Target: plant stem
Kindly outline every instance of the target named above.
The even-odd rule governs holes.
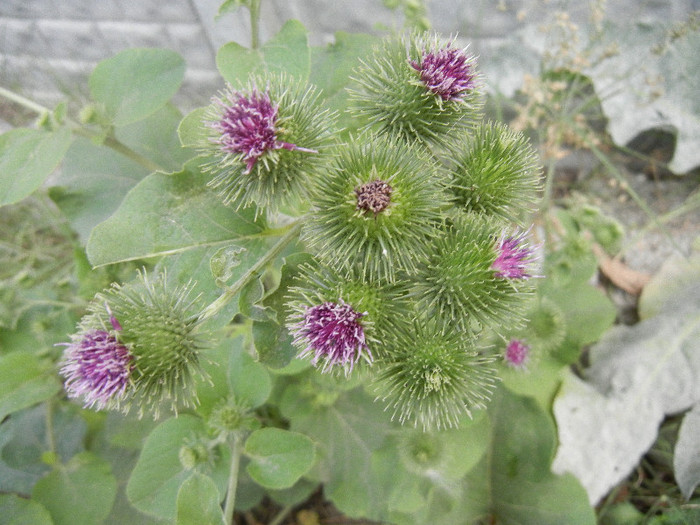
[[[18,94],[4,88],[0,87],[0,96],[1,96],[26,108],[31,110],[40,115],[51,112],[48,108],[37,103]]]
[[[226,288],[224,293],[203,310],[200,316],[200,322],[212,317],[221,311],[243,288],[249,282],[269,263],[277,257],[284,249],[289,244],[297,238],[303,221],[298,220],[284,236],[253,265],[232,285]]]
[[[105,146],[109,147],[151,171],[165,171],[163,167],[138,153],[124,144],[114,137],[110,135],[105,138],[103,142]],[[51,110],[44,106],[0,86],[0,96],[1,96],[40,115],[48,114]],[[70,119],[65,119],[71,130],[71,131],[81,136],[91,139],[96,137],[97,135],[91,132],[78,123]]]
[[[250,13],[251,31],[251,48],[256,50],[259,46],[259,32],[260,10],[260,4],[261,0],[252,0],[249,9]]]
[[[276,515],[272,521],[270,521],[268,525],[279,525],[284,519],[286,517],[293,507],[292,505],[287,505]]]
[[[242,452],[241,436],[235,432],[232,436],[231,451],[231,459],[224,511],[225,521],[226,525],[232,525],[237,487],[239,466],[240,466],[240,459]]]
[[[47,444],[50,452],[56,454],[56,445],[54,433],[53,419],[54,409],[54,403],[52,398],[46,404],[46,413],[45,420],[46,428]]]

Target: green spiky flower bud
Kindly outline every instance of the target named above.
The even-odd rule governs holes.
[[[496,370],[493,365],[495,358],[476,351],[472,340],[458,331],[443,331],[439,324],[430,321],[422,324],[416,323],[412,330],[403,332],[398,338],[396,345],[390,352],[390,357],[378,365],[379,371],[376,383],[378,395],[387,405],[387,409],[393,412],[392,419],[397,417],[400,423],[409,423],[424,430],[445,428],[457,426],[461,416],[470,415],[472,409],[483,408],[495,387]]]
[[[191,286],[167,287],[165,273],[150,277],[143,271],[136,281],[122,285],[114,284],[107,290],[98,294],[88,307],[89,313],[79,322],[80,333],[93,333],[111,325],[114,329],[110,333],[120,345],[128,349],[131,360],[129,382],[119,406],[126,409],[133,404],[139,406],[139,414],[151,409],[156,418],[162,403],[169,405],[176,410],[179,403],[190,407],[196,400],[193,384],[193,376],[199,372],[199,354],[202,344],[196,332],[199,321],[199,311],[190,295]]]
[[[479,125],[472,133],[464,135],[463,140],[456,141],[457,146],[453,147],[452,190],[456,198],[456,203],[467,211],[493,216],[511,222],[520,222],[525,214],[533,212],[539,199],[539,192],[541,188],[540,175],[536,153],[522,133],[511,130],[506,124],[489,122]]]
[[[524,299],[534,290],[528,278],[533,275],[526,270],[532,261],[532,252],[523,241],[523,236],[505,237],[493,223],[475,215],[459,216],[445,234],[436,241],[434,250],[418,277],[415,285],[420,308],[430,316],[436,316],[445,323],[462,330],[470,330],[486,325],[499,331],[521,322],[524,314],[522,306]]]
[[[436,145],[446,145],[450,140],[450,132],[473,123],[482,105],[480,90],[481,81],[476,69],[475,59],[464,50],[456,47],[453,42],[444,42],[426,33],[388,40],[355,72],[354,79],[357,87],[350,92],[352,102],[351,111],[359,118],[367,119],[381,131],[410,142],[416,141]]]
[[[381,284],[375,281],[366,281],[357,275],[342,276],[328,269],[315,265],[301,266],[297,286],[290,288],[288,328],[294,337],[293,344],[300,349],[300,356],[312,356],[312,363],[327,371],[337,368],[343,369],[346,375],[350,373],[355,365],[362,360],[370,364],[384,353],[384,345],[392,336],[394,324],[399,322],[404,305],[402,300],[406,293],[405,287],[397,284]]]
[[[566,336],[566,320],[564,314],[559,307],[552,301],[542,297],[531,306],[527,315],[528,320],[523,332],[529,343],[539,353],[545,354],[554,350],[563,343]]]
[[[322,261],[337,268],[350,269],[358,266],[366,278],[393,280],[398,271],[415,272],[417,262],[425,258],[429,250],[429,241],[439,233],[437,227],[448,201],[440,179],[437,165],[423,148],[404,144],[398,141],[365,134],[338,152],[330,171],[316,181],[314,209],[303,233],[303,238]]]
[[[333,142],[335,117],[320,104],[318,90],[287,76],[271,75],[251,79],[247,85],[236,89],[230,86],[215,99],[205,112],[204,124],[208,130],[208,140],[200,145],[200,153],[208,158],[203,169],[213,175],[209,185],[218,190],[225,204],[232,203],[239,207],[251,204],[275,209],[281,204],[290,202],[305,195],[310,182],[318,173],[326,161],[325,154]]]

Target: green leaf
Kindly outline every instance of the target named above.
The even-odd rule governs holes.
[[[373,398],[358,388],[342,394],[338,394],[338,388],[329,389],[324,382],[334,382],[333,378],[326,376],[319,377],[318,371],[313,370],[307,375],[310,383],[294,384],[285,390],[280,407],[284,416],[291,421],[291,430],[308,435],[317,445],[319,462],[306,477],[324,483],[324,493],[345,512],[354,515],[365,515],[368,510],[387,503],[376,500],[383,498],[373,485],[366,482],[367,474],[372,467],[372,453],[381,447],[392,428],[381,404],[373,402]],[[329,402],[337,397],[336,402]]]
[[[585,372],[587,383],[572,375],[568,376],[554,404],[554,413],[558,423],[560,446],[553,467],[556,472],[570,472],[577,476],[588,492],[593,504],[629,474],[656,439],[658,427],[665,415],[680,412],[700,403],[700,395],[696,386],[700,381],[700,280],[683,289],[661,314],[632,326],[615,326],[590,351],[590,366]]]
[[[310,438],[304,435],[276,428],[265,428],[253,432],[246,441],[245,448],[245,454],[251,459],[247,467],[247,471],[254,481],[267,488],[280,489],[291,487],[301,476],[308,472],[314,462],[315,456],[314,445]]]
[[[322,48],[311,48],[311,71],[310,82],[322,89],[322,96],[326,98],[327,105],[340,113],[339,127],[345,130],[357,128],[357,124],[354,120],[345,110],[348,102],[348,93],[345,89],[350,82],[350,78],[355,68],[360,65],[360,59],[369,55],[379,39],[368,34],[336,32],[334,43]]]
[[[595,342],[612,326],[616,316],[616,309],[610,300],[600,291],[586,283],[575,282],[568,286],[557,286],[545,281],[541,291],[542,295],[556,304],[564,314],[566,320],[567,338],[576,342],[581,346]]]
[[[217,66],[223,78],[228,82],[235,85],[244,84],[250,75],[264,73],[286,73],[292,76],[303,80],[308,78],[310,69],[310,54],[307,37],[307,31],[299,21],[290,20],[285,23],[280,32],[263,45],[259,50],[247,49],[234,42],[229,43],[220,48],[216,57]]]
[[[224,525],[225,521],[220,504],[221,499],[216,484],[210,477],[194,472],[181,486],[177,496],[177,506],[176,525]]]
[[[168,104],[145,119],[126,125],[115,130],[115,137],[121,142],[139,154],[159,165],[165,171],[173,172],[181,170],[184,163],[191,159],[195,153],[191,150],[181,146],[178,131],[182,118],[180,111],[174,105]]]
[[[212,275],[218,286],[225,287],[227,282],[231,280],[235,268],[241,265],[241,254],[245,252],[245,248],[233,245],[219,249],[210,260],[210,267]]]
[[[182,57],[176,52],[164,49],[127,49],[108,59],[104,60],[97,65],[89,79],[89,86],[93,99],[104,106],[107,116],[115,126],[123,126],[145,118],[152,114],[167,103],[178,90],[184,77],[185,63]]]
[[[49,510],[55,525],[98,525],[108,516],[116,496],[117,484],[108,462],[89,452],[84,452],[75,456],[65,465],[59,467],[37,482],[31,496]]]
[[[54,525],[50,513],[39,503],[32,500],[28,500],[12,494],[0,494],[0,525]]]
[[[585,492],[571,475],[558,476],[551,473],[549,468],[556,441],[554,424],[549,416],[537,406],[534,400],[515,396],[502,388],[492,401],[489,411],[491,422],[491,434],[488,452],[479,465],[469,473],[463,485],[462,506],[455,508],[464,523],[479,517],[489,516],[490,520],[505,525],[595,525],[595,515],[587,500]]]
[[[276,320],[257,321],[253,323],[253,338],[257,354],[261,362],[272,368],[282,368],[289,364],[298,351],[291,343],[292,339],[285,325],[285,304],[289,289],[300,265],[310,261],[312,257],[306,253],[297,253],[286,257],[281,272],[281,279],[278,288],[263,301],[264,306],[276,313]]]
[[[61,385],[54,374],[43,365],[36,356],[27,352],[18,351],[0,357],[0,421],[10,414],[46,400],[58,393],[61,389]]]
[[[700,442],[700,404],[696,404],[691,411],[684,416],[679,432],[674,451],[674,475],[681,490],[686,499],[690,499],[695,489],[700,483]]]
[[[261,364],[257,362],[239,345],[231,351],[229,366],[229,377],[228,375],[230,389],[237,399],[246,401],[253,408],[260,406],[267,400],[270,394],[272,387],[271,379],[265,367]]]
[[[183,118],[180,123],[177,130],[181,145],[187,148],[193,148],[206,141],[207,137],[206,129],[203,125],[203,119],[207,109],[205,106],[192,111]]]
[[[264,307],[259,304],[263,297],[265,290],[260,278],[255,278],[248,282],[241,291],[239,297],[239,309],[242,314],[255,321],[266,321],[274,318],[274,311]]]
[[[249,0],[225,0],[220,6],[216,16],[217,19],[224,14],[231,12],[235,12],[239,7],[244,6],[249,7]]]
[[[79,137],[68,151],[60,173],[51,182],[50,196],[68,218],[72,227],[80,236],[81,244],[85,245],[93,228],[106,219],[117,209],[127,192],[148,174],[149,170],[108,147],[97,145],[85,138]]]
[[[202,419],[189,415],[181,415],[165,421],[155,428],[146,440],[139,458],[126,487],[127,496],[132,505],[144,513],[163,519],[173,520],[176,515],[176,504],[178,492],[182,484],[190,477],[191,473],[182,466],[179,457],[180,449],[196,437],[207,435]],[[212,474],[221,494],[225,489],[226,476],[225,467],[228,458],[222,455]]]
[[[0,205],[4,205],[14,203],[26,197],[39,187],[54,170],[62,160],[72,141],[72,134],[68,129],[62,128],[56,131],[51,132],[28,129],[15,129],[0,135]]]
[[[155,173],[148,176],[129,192],[118,210],[108,219],[94,228],[87,247],[89,261],[96,266],[131,260],[178,253],[197,248],[219,247],[233,243],[239,244],[243,241],[256,237],[264,230],[263,225],[254,220],[254,210],[248,209],[237,212],[222,204],[220,199],[205,186],[209,178],[200,172],[196,162],[189,162],[181,172],[170,175]]]

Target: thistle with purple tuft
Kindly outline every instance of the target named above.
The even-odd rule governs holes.
[[[534,256],[534,251],[526,242],[527,231],[519,234],[509,235],[503,234],[497,243],[496,249],[497,255],[491,267],[495,272],[495,276],[499,278],[512,279],[528,279],[534,276],[529,272]]]
[[[419,72],[421,81],[429,91],[441,97],[444,101],[457,100],[462,100],[463,96],[476,87],[474,70],[471,57],[466,52],[450,45],[431,51],[424,51],[419,60],[409,60],[410,65]]]
[[[319,361],[323,361],[322,371],[326,371],[334,365],[339,365],[345,369],[346,376],[351,372],[355,364],[360,358],[364,358],[369,364],[374,359],[367,345],[363,326],[360,319],[367,314],[356,311],[341,299],[337,302],[328,301],[308,308],[299,322],[292,327],[294,336],[294,344],[306,345],[299,357],[313,356],[312,362],[315,366]]]
[[[133,366],[133,356],[127,347],[119,342],[115,334],[102,330],[89,330],[76,336],[72,343],[63,343],[66,347],[60,372],[65,379],[65,388],[70,398],[83,398],[85,408],[95,407],[99,410],[117,404],[125,395]],[[117,331],[119,325],[115,318],[113,325]]]
[[[206,132],[197,142],[200,154],[207,158],[202,170],[213,175],[208,185],[218,190],[225,204],[235,204],[238,208],[254,204],[260,207],[273,208],[305,195],[310,181],[326,163],[324,154],[334,143],[335,116],[322,106],[318,90],[289,77],[276,75],[252,78],[248,84],[237,89],[229,85],[212,102],[204,111],[201,120]]]
[[[211,128],[218,132],[218,136],[212,140],[221,147],[224,152],[239,155],[246,165],[246,173],[250,173],[258,160],[269,151],[281,149],[302,151],[310,153],[318,153],[317,150],[300,147],[294,144],[278,140],[278,116],[279,106],[273,105],[268,92],[260,92],[255,88],[248,94],[232,90],[226,93],[224,99],[214,98],[215,102],[220,105],[223,111],[220,120],[209,124]]]

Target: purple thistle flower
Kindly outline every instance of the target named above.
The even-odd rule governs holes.
[[[279,141],[277,137],[279,130],[277,123],[279,107],[273,104],[268,94],[259,92],[255,88],[248,95],[235,91],[229,91],[226,95],[226,100],[214,99],[222,108],[223,112],[219,121],[210,123],[210,127],[221,134],[213,141],[220,145],[223,152],[241,155],[246,164],[246,173],[250,173],[256,162],[268,151],[281,149],[302,151],[312,153],[318,153],[314,150],[300,147],[290,143]]]
[[[504,359],[507,365],[513,368],[524,370],[526,368],[530,357],[530,346],[523,341],[516,339],[512,339],[505,348]]]
[[[409,60],[410,65],[419,72],[421,80],[428,90],[446,100],[460,100],[465,92],[475,89],[475,76],[471,62],[471,57],[463,50],[449,45],[435,51],[428,52],[424,51],[419,61]]]
[[[497,256],[491,266],[495,272],[495,276],[499,278],[516,279],[527,279],[534,276],[527,272],[533,259],[533,250],[529,247],[525,241],[528,232],[510,236],[502,235],[496,245]]]
[[[128,348],[120,343],[115,336],[104,330],[90,330],[82,335],[80,340],[66,345],[64,353],[63,362],[60,372],[65,378],[65,388],[70,398],[83,397],[85,409],[96,405],[98,409],[105,408],[112,400],[116,400],[123,396],[129,381],[129,377],[133,367],[132,363],[133,357]]]
[[[368,362],[372,362],[372,356],[367,346],[363,327],[359,320],[366,314],[357,312],[349,305],[340,300],[340,302],[326,302],[306,309],[302,320],[293,327],[295,334],[294,344],[301,343],[307,345],[299,357],[303,357],[313,354],[312,364],[316,365],[321,358],[324,362],[323,369],[324,373],[329,366],[339,364],[346,368],[346,374],[350,372],[360,357],[364,357]]]

